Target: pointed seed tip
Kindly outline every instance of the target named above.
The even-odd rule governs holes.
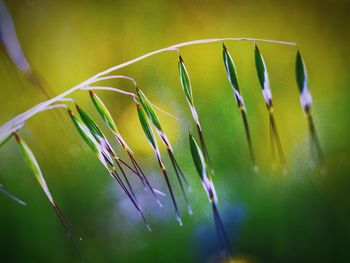
[[[188,130],[189,138],[189,139],[193,139],[191,138],[193,137],[190,130]]]
[[[17,142],[19,142],[21,138],[20,137],[17,133],[14,133],[15,138]]]

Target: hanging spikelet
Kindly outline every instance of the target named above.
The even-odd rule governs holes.
[[[285,157],[276,123],[274,116],[274,111],[273,102],[268,73],[265,61],[256,44],[255,46],[255,61],[256,69],[260,85],[262,89],[262,93],[269,113],[270,133],[270,138],[271,148],[273,161],[274,163],[275,149],[275,144],[276,144],[281,164],[284,166],[286,165]]]
[[[194,103],[191,84],[189,76],[184,62],[182,57],[180,56],[179,55],[178,69],[179,67],[180,80],[182,88],[191,111],[191,113],[197,127],[197,130],[202,150],[207,163],[210,168],[212,173],[214,172],[212,167],[207,148],[204,138],[201,125],[199,119]]]
[[[142,106],[143,109],[155,128],[160,138],[167,150],[169,157],[171,161],[177,178],[185,201],[186,202],[189,214],[192,214],[192,209],[187,197],[187,195],[183,185],[182,180],[189,186],[188,182],[177,161],[174,154],[173,149],[171,145],[169,140],[166,135],[163,131],[158,118],[153,109],[152,105],[147,98],[143,92],[138,88],[137,89],[137,96],[138,100]]]
[[[208,168],[203,154],[201,150],[193,136],[189,133],[189,138],[191,154],[197,171],[202,183],[204,189],[207,195],[208,199],[212,206],[213,215],[216,228],[219,240],[224,252],[226,257],[230,257],[231,253],[230,243],[228,238],[220,215],[218,209],[218,200],[215,188],[210,174],[210,170]]]
[[[226,71],[228,79],[232,87],[238,107],[241,113],[247,139],[250,155],[253,167],[256,171],[256,162],[251,137],[247,119],[246,110],[243,98],[240,93],[238,81],[237,76],[236,68],[233,60],[225,45],[223,43],[223,58]]]
[[[311,110],[312,106],[312,97],[308,87],[308,79],[306,67],[304,62],[298,49],[296,56],[296,63],[295,67],[296,75],[296,79],[298,87],[300,94],[300,100],[302,108],[306,115],[308,121],[310,134],[311,136],[311,140],[313,145],[312,149],[316,149],[317,154],[319,162],[322,164],[324,160],[324,156],[318,137],[314,123],[312,114]]]
[[[182,222],[175,197],[172,189],[166,168],[162,159],[162,157],[155,138],[153,131],[147,118],[145,112],[141,106],[137,101],[136,103],[137,111],[140,123],[143,129],[143,130],[148,142],[151,146],[155,154],[162,173],[167,185],[173,204],[175,210],[176,218],[180,225],[182,226]]]
[[[64,228],[66,233],[70,240],[74,249],[80,258],[81,260],[81,257],[73,238],[72,234],[73,232],[71,228],[64,216],[61,210],[52,196],[39,165],[33,153],[25,141],[17,134],[14,135],[21,151],[21,153],[24,159],[31,171],[34,175],[45,194],[49,201],[53,207],[61,223]],[[81,240],[81,237],[78,238]]]

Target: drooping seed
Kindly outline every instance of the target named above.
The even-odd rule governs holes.
[[[34,175],[39,183],[46,196],[53,207],[61,223],[64,228],[69,239],[74,249],[81,259],[81,255],[73,239],[72,233],[74,233],[69,225],[66,220],[61,210],[55,201],[50,192],[39,165],[33,153],[29,147],[23,139],[17,134],[15,134],[16,140],[20,148],[22,155],[31,171]],[[78,238],[81,239],[81,237]]]
[[[181,85],[185,94],[187,100],[190,105],[194,105],[192,90],[192,89],[188,73],[185,65],[183,60],[181,56],[179,56],[178,68],[179,68],[180,75],[180,79]]]
[[[236,69],[234,62],[225,45],[223,43],[223,58],[226,71],[229,81],[231,84],[235,97],[238,106],[241,113],[243,123],[247,140],[250,156],[253,167],[254,170],[257,171],[256,161],[249,127],[247,117],[245,106],[243,98],[240,93],[239,88]]]
[[[180,55],[178,64],[180,76],[180,80],[182,88],[184,92],[191,111],[192,116],[196,124],[197,128],[198,135],[200,139],[200,142],[203,153],[206,160],[207,164],[211,170],[211,171],[213,175],[214,171],[212,167],[211,162],[207,148],[204,138],[202,127],[200,123],[197,111],[195,107],[193,97],[191,85],[189,76],[183,59]]]
[[[309,131],[311,136],[311,138],[313,145],[310,152],[313,152],[313,147],[316,149],[318,160],[321,165],[324,161],[324,156],[323,152],[318,136],[314,122],[313,117],[311,110],[312,106],[312,97],[308,87],[308,77],[305,63],[298,49],[296,56],[296,62],[295,66],[296,74],[296,79],[298,87],[300,94],[300,100],[302,108],[306,115],[309,127]]]
[[[98,153],[98,147],[99,149],[98,143],[88,128],[78,116],[74,114],[71,110],[68,110],[68,112],[70,116],[72,121],[79,133],[83,139],[87,144],[93,152]]]
[[[180,225],[182,226],[182,222],[175,197],[170,182],[166,168],[163,162],[162,157],[155,138],[153,131],[147,118],[146,114],[144,110],[138,102],[136,102],[137,110],[139,119],[142,127],[147,139],[153,150],[157,159],[159,166],[167,185],[171,198],[174,208],[176,216],[176,218]]]
[[[308,87],[308,79],[306,67],[304,62],[298,49],[296,56],[296,62],[295,66],[296,76],[297,83],[300,94],[300,100],[302,107],[305,112],[311,108],[312,102],[312,97]]]
[[[224,43],[223,46],[223,58],[228,78],[233,88],[239,92],[239,87],[238,83],[236,67],[234,62],[230,54],[227,49],[227,48]]]
[[[118,133],[118,130],[116,125],[109,111],[105,105],[102,101],[97,95],[97,94],[90,90],[89,93],[94,105],[95,105],[96,108],[100,115],[108,126],[114,133]]]
[[[269,113],[270,133],[270,140],[272,156],[274,163],[275,155],[275,142],[276,144],[281,164],[284,166],[286,165],[286,161],[279,134],[276,122],[273,111],[272,93],[271,92],[269,78],[265,61],[257,45],[255,45],[255,61],[256,69],[260,84],[262,89],[262,93]]]
[[[137,110],[139,119],[142,127],[147,139],[153,150],[158,151],[158,146],[152,129],[148,121],[145,113],[140,104],[137,104]]]
[[[17,141],[21,151],[22,155],[24,158],[28,166],[36,178],[43,190],[50,202],[54,205],[54,200],[48,188],[45,180],[43,176],[42,172],[36,159],[33,153],[26,143],[19,135],[15,134],[16,141]]]
[[[230,257],[231,253],[231,248],[230,243],[228,238],[220,215],[218,210],[217,203],[217,198],[215,188],[210,175],[210,170],[208,170],[206,164],[204,156],[201,150],[193,136],[189,133],[190,148],[192,157],[197,171],[201,179],[202,184],[205,191],[208,197],[210,203],[211,203],[214,221],[216,228],[219,241],[226,255],[224,256]]]
[[[202,184],[210,202],[212,202],[216,203],[217,201],[217,197],[215,188],[211,177],[210,171],[211,170],[207,169],[207,165],[203,154],[199,146],[194,138],[191,134],[189,134],[189,138],[191,154],[197,171],[201,179]]]
[[[255,45],[255,61],[256,69],[259,80],[259,82],[261,86],[263,95],[265,102],[268,107],[271,107],[272,101],[272,94],[271,92],[269,78],[268,73],[264,59],[257,45]]]
[[[157,130],[162,131],[162,129],[158,118],[153,109],[151,104],[148,99],[142,91],[138,88],[136,88],[137,94],[138,99],[144,110]]]
[[[153,109],[152,105],[143,92],[138,88],[137,89],[137,95],[141,105],[150,120],[153,124],[156,129],[158,134],[161,139],[161,140],[167,149],[168,154],[173,166],[175,172],[185,201],[188,208],[189,215],[190,214],[192,214],[192,209],[190,204],[188,201],[187,195],[185,190],[183,186],[182,179],[185,182],[189,189],[191,189],[185,176],[177,162],[171,145],[169,140],[166,135],[163,131],[160,124],[159,120]]]

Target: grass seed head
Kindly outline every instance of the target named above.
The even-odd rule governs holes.
[[[257,45],[255,45],[255,64],[257,73],[261,87],[263,91],[263,93],[264,99],[267,105],[270,106],[272,102],[272,96],[270,88],[269,78],[265,62],[263,57],[259,50]]]
[[[312,102],[312,97],[308,87],[308,77],[306,67],[304,62],[298,49],[296,56],[296,65],[295,63],[296,79],[297,83],[300,94],[300,101],[304,111],[310,110]]]
[[[54,204],[54,200],[48,188],[39,165],[33,153],[29,147],[26,143],[19,135],[15,134],[15,137],[18,144],[20,148],[22,155],[25,160],[25,161],[32,172],[35,176],[47,197],[52,204]]]
[[[109,111],[105,105],[102,101],[97,95],[97,94],[90,90],[89,93],[94,105],[102,118],[107,125],[114,133],[118,133],[118,130],[116,125]]]
[[[189,133],[190,148],[192,157],[197,171],[202,180],[203,178],[203,176],[206,172],[206,165],[205,161],[204,156],[199,146],[193,136]]]
[[[99,147],[97,142],[93,135],[91,133],[89,129],[79,117],[73,113],[69,108],[68,111],[68,112],[74,125],[79,133],[83,139],[87,144],[93,152],[98,153],[98,149]]]
[[[157,143],[155,137],[155,136],[148,120],[147,119],[145,112],[139,103],[138,105],[137,103],[137,110],[139,119],[144,132],[148,141],[152,147],[155,152],[158,148]]]
[[[239,92],[239,88],[237,76],[236,68],[233,60],[224,43],[223,45],[223,57],[224,63],[228,78],[233,88]]]
[[[148,99],[142,91],[138,88],[136,88],[137,93],[137,97],[144,110],[157,130],[162,131],[162,129],[158,118],[154,111],[152,106]]]
[[[179,56],[179,60],[178,64],[180,76],[180,80],[182,88],[185,94],[187,100],[190,105],[194,105],[192,90],[188,73],[183,60],[181,56]]]

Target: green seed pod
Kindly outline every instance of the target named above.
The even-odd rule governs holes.
[[[300,101],[304,111],[309,110],[312,104],[312,97],[309,91],[308,86],[308,79],[306,67],[304,62],[298,49],[296,56],[296,65],[295,63],[296,79],[297,83],[300,94]]]
[[[107,125],[113,132],[118,134],[118,130],[116,125],[109,111],[105,105],[102,101],[97,95],[97,94],[92,91],[89,91],[91,99],[92,99],[93,103],[95,106],[100,115],[103,119]]]
[[[45,194],[51,203],[55,206],[55,203],[53,198],[49,190],[38,163],[33,153],[29,147],[26,143],[19,135],[15,134],[15,137],[17,142],[19,146],[23,157],[24,157],[25,161],[32,172],[35,176],[37,180],[42,188]]]
[[[187,100],[190,105],[194,105],[192,90],[188,73],[183,60],[181,56],[179,56],[178,69],[179,67],[180,79],[181,85],[185,94]]]
[[[137,110],[139,119],[142,127],[146,136],[148,141],[154,150],[157,151],[158,149],[157,143],[152,129],[149,122],[148,121],[145,113],[140,104],[137,104]]]
[[[150,119],[153,124],[156,128],[157,130],[162,131],[162,129],[158,118],[154,111],[152,106],[151,104],[143,92],[138,88],[136,88],[137,92],[137,96],[139,101],[147,115]]]

